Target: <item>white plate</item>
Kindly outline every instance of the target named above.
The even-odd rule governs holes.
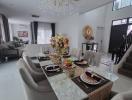
[[[101,80],[97,82],[93,82],[87,78],[86,79],[87,75],[84,73],[80,75],[80,79],[84,82],[91,85],[97,85],[101,83]]]
[[[47,65],[45,68],[46,71],[50,72],[54,72],[58,71],[56,72],[60,71],[60,68],[59,67],[57,68],[54,67],[59,65]],[[49,67],[54,68],[50,70],[46,69],[49,68]]]

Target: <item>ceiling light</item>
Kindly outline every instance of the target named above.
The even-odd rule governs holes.
[[[39,18],[41,16],[34,14],[33,13],[32,17],[37,18]]]

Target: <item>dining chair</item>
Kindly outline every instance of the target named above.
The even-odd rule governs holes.
[[[89,64],[95,66],[99,66],[100,61],[101,57],[101,53],[99,52],[97,52],[89,50],[85,52],[84,55],[84,59],[88,61]]]
[[[128,90],[130,91],[123,92],[118,94],[111,99],[112,100],[132,100],[132,89]]]
[[[71,48],[70,55],[74,57],[80,58],[81,54],[81,50],[79,50],[75,48],[73,48],[72,50]]]
[[[24,54],[23,55],[23,59],[27,66],[27,68],[32,76],[34,77],[35,81],[40,81],[44,79],[46,79],[46,77],[43,72],[41,68],[37,68],[37,67],[32,61],[29,57]]]
[[[20,67],[19,71],[23,81],[25,89],[27,96],[27,100],[58,100],[53,90],[52,89],[52,88],[47,80],[44,80],[40,82],[36,83],[31,75],[25,67],[25,65],[22,60],[22,59],[18,61]]]

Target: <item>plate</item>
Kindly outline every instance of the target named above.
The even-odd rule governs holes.
[[[76,60],[78,61],[74,61],[74,65],[75,64],[79,66],[88,66],[88,62],[84,60],[82,61]]]
[[[71,55],[63,55],[63,58],[67,58],[71,57]]]
[[[45,68],[46,71],[49,72],[58,72],[62,69],[57,65],[47,65]]]
[[[87,72],[86,70],[86,72],[80,75],[80,79],[84,82],[91,85],[97,85],[101,83],[102,79],[98,76],[97,75],[92,73],[93,72]],[[87,75],[86,76],[86,74],[87,74]]]

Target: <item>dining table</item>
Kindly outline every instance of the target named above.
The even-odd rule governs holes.
[[[76,66],[78,65],[73,64],[74,68],[74,76],[72,77],[69,76],[69,72],[66,70],[62,68],[60,69],[63,69],[59,72],[55,73],[50,73],[46,72],[45,67],[48,65],[54,64],[51,59],[46,60],[42,60],[36,59],[34,61],[39,63],[44,74],[45,75],[58,99],[59,100],[103,100],[109,97],[113,83],[113,82],[107,79],[102,76],[100,76],[103,80],[102,84],[101,84],[97,86],[88,85],[83,82],[80,79],[80,75],[84,73],[87,69],[88,65],[87,67]],[[76,59],[75,57],[71,57],[71,59],[75,60]],[[42,57],[41,55],[39,58]]]

